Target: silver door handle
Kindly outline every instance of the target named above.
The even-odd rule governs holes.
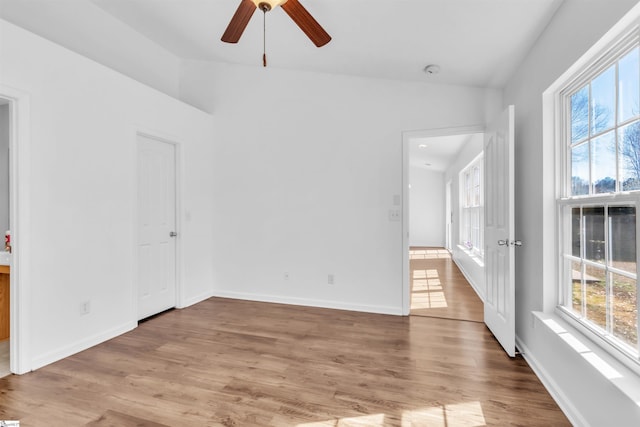
[[[176,237],[177,235],[178,234],[174,231],[171,231],[169,235],[171,237]]]
[[[498,240],[498,245],[501,246],[505,246],[509,244],[508,238],[507,240]]]
[[[520,240],[516,240],[510,243],[514,246],[522,246],[522,242]]]

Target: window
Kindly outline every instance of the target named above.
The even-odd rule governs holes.
[[[461,199],[460,228],[460,244],[462,245],[479,257],[483,257],[484,251],[483,231],[484,221],[482,179],[482,156],[480,155],[460,172]]]
[[[637,207],[640,203],[640,50],[637,33],[621,40],[561,91],[559,100],[563,113],[560,121],[561,151],[563,175],[560,193],[556,203],[559,217],[560,279],[559,308],[571,319],[581,326],[586,333],[594,335],[607,346],[639,362],[638,331],[638,224],[636,218]]]

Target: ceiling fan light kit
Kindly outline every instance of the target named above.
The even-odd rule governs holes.
[[[264,10],[266,7],[268,12],[269,11],[276,8],[276,7],[286,3],[287,0],[252,0],[252,1],[256,6],[259,10]]]
[[[298,0],[241,0],[240,4],[228,25],[221,39],[223,42],[232,43],[237,43],[249,22],[256,9],[261,9],[266,17],[266,12],[270,11],[279,6],[284,10],[317,47],[321,47],[331,41],[331,37],[313,17],[302,5]],[[266,52],[263,55],[263,64],[266,68]],[[263,26],[266,34],[266,25],[263,19]]]

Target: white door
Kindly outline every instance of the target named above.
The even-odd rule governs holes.
[[[138,319],[142,319],[165,310],[176,306],[176,198],[175,149],[174,145],[144,136],[138,134],[138,192],[137,196],[138,230],[137,253],[138,287]]]
[[[484,306],[484,321],[510,357],[515,357],[515,327],[514,236],[514,105],[508,107],[495,122],[490,125],[485,133],[484,150],[485,215],[485,260],[486,296]]]

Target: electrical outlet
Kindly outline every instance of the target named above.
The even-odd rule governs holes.
[[[329,285],[333,285],[334,283],[334,276],[333,274],[329,274],[328,277],[327,282]]]
[[[390,209],[389,212],[389,219],[390,221],[394,221],[396,222],[401,220],[401,211],[398,209]]]
[[[91,304],[89,300],[82,303],[81,302],[80,310],[80,314],[83,315],[89,314],[91,309]]]

